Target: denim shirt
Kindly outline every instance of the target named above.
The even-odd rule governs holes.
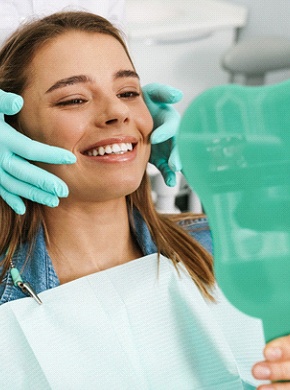
[[[55,271],[53,265],[46,248],[43,229],[39,229],[34,249],[30,256],[27,264],[25,264],[28,247],[27,243],[18,249],[13,258],[14,265],[20,272],[23,280],[30,283],[36,293],[38,293],[59,286],[60,283]],[[207,250],[212,253],[212,242],[208,223],[206,218],[201,218],[192,220],[184,220],[178,223]],[[134,215],[134,227],[133,232],[144,256],[151,254],[156,253],[157,249],[147,226],[139,213],[135,210]],[[18,287],[14,286],[11,275],[9,270],[6,275],[0,286],[0,305],[10,301],[26,297],[26,296]]]

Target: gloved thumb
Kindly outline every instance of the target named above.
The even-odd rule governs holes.
[[[150,83],[152,84],[148,84],[142,88],[142,90],[144,94],[144,98],[146,99],[146,94],[148,94],[151,100],[155,102],[160,103],[173,104],[179,102],[183,97],[183,92],[171,86],[158,83]]]
[[[182,169],[182,164],[179,155],[177,146],[175,145],[173,148],[168,161],[168,164],[172,171],[177,172],[181,171]]]
[[[23,98],[20,96],[16,94],[8,92],[6,92],[0,89],[0,113],[8,115],[13,115],[19,112],[21,109],[23,105]]]

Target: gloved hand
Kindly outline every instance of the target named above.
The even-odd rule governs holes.
[[[70,152],[64,149],[50,146],[34,141],[16,131],[4,121],[4,114],[11,115],[18,113],[21,109],[23,105],[23,100],[20,96],[0,90],[0,195],[6,202],[17,214],[25,214],[25,206],[21,197],[49,206],[54,207],[58,205],[59,201],[58,197],[66,197],[68,194],[68,189],[66,185],[63,181],[52,174],[30,163],[26,160],[36,161],[55,164],[68,164],[76,162],[76,157]]]
[[[150,162],[156,166],[160,171],[167,185],[173,187],[176,183],[176,177],[175,172],[180,171],[182,168],[175,143],[175,136],[178,129],[180,119],[180,115],[171,105],[178,102],[182,99],[183,95],[181,91],[169,86],[156,83],[146,85],[142,88],[145,102],[150,112],[154,122],[154,130],[151,136],[151,141],[152,147],[151,151]]]

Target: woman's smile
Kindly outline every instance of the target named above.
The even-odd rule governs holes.
[[[136,156],[137,150],[138,141],[136,137],[128,136],[120,136],[107,139],[100,141],[81,152],[83,155],[91,158],[96,161],[108,163],[116,163],[121,162],[130,161],[134,160]]]

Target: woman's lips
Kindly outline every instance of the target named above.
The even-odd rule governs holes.
[[[98,155],[104,155],[104,150],[106,153],[106,148],[108,154],[113,152],[112,151],[116,153],[123,150],[125,152],[131,149],[131,144],[133,150],[137,143],[138,143],[138,139],[136,137],[132,136],[124,136],[120,135],[120,136],[111,137],[106,139],[101,140],[85,147],[81,150],[81,153],[85,155],[89,155],[89,153],[94,151],[95,150],[97,151]]]
[[[136,155],[136,147],[138,142],[136,138],[128,136],[119,137],[103,140],[87,148],[81,153],[91,159],[95,159],[99,161],[109,162],[113,162],[133,160]]]
[[[101,156],[113,154],[123,154],[129,152],[133,150],[133,144],[131,143],[127,143],[121,142],[123,143],[113,143],[113,144],[96,147],[95,147],[84,152],[85,155],[97,157],[95,156]]]

